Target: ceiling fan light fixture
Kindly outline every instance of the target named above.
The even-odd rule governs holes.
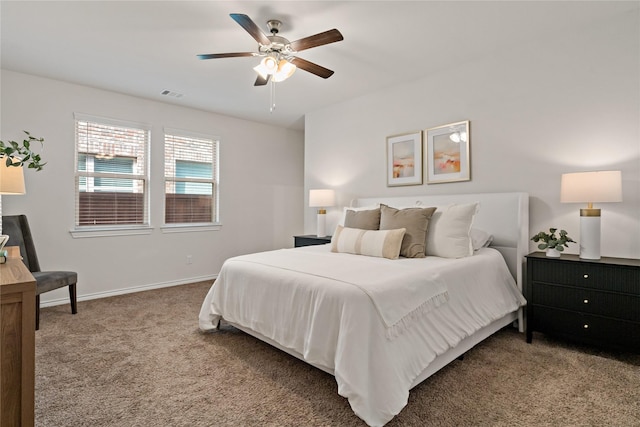
[[[266,79],[268,75],[268,73],[262,62],[253,68],[263,79]]]
[[[261,62],[269,74],[273,74],[277,71],[278,67],[278,63],[277,59],[271,56],[266,56]]]
[[[294,64],[284,59],[282,59],[279,64],[277,71],[273,74],[272,81],[277,82],[281,82],[285,80],[293,75],[297,68]]]
[[[263,58],[258,66],[254,67],[254,70],[264,79],[266,79],[268,75],[274,75],[278,70],[278,62],[276,58],[272,56],[267,56]]]

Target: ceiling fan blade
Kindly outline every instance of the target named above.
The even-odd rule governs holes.
[[[336,42],[343,40],[342,34],[336,29],[332,29],[324,32],[297,40],[290,43],[291,49],[295,51],[300,51],[311,48]]]
[[[233,13],[229,15],[252,36],[259,44],[264,45],[270,45],[271,42],[264,33],[247,15],[241,14],[235,14]]]
[[[316,64],[298,57],[294,58],[289,61],[295,65],[295,66],[325,79],[328,78],[334,74],[334,71],[328,69]]]
[[[269,82],[271,75],[267,75],[266,79],[261,76],[259,74],[254,84],[254,86],[261,86],[265,85]]]
[[[257,56],[257,54],[252,52],[240,52],[236,53],[230,53],[208,54],[201,54],[197,55],[199,59],[203,60],[208,59],[226,58],[235,57],[242,57]]]

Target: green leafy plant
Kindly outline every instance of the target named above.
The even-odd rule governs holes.
[[[556,228],[550,228],[548,233],[544,232],[540,232],[532,237],[531,240],[535,242],[543,242],[538,245],[538,249],[544,250],[548,248],[551,249],[555,249],[561,252],[564,250],[564,247],[568,247],[568,243],[576,243],[572,238],[568,236],[566,230],[560,230],[559,237],[555,234],[557,230]]]
[[[7,167],[12,166],[18,167],[26,165],[29,168],[40,171],[46,163],[43,163],[40,155],[32,151],[31,146],[33,142],[40,142],[41,144],[44,142],[44,138],[37,138],[33,136],[27,131],[22,131],[26,134],[26,138],[21,142],[11,141],[5,142],[0,140],[0,157],[6,157],[5,163]]]

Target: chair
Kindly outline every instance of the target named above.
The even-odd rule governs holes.
[[[24,263],[33,275],[36,281],[36,330],[39,329],[40,294],[60,288],[68,286],[72,313],[77,314],[77,300],[76,293],[77,273],[69,271],[41,271],[29,225],[25,215],[15,215],[11,216],[2,216],[2,233],[10,236],[6,246],[19,246],[21,255]]]

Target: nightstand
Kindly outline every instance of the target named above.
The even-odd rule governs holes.
[[[563,255],[559,258],[552,258],[539,251],[526,256],[527,279],[525,285],[525,296],[527,300],[527,324],[526,339],[529,344],[532,340],[532,332],[537,331],[585,344],[636,351],[640,351],[640,259],[602,257],[599,261],[581,259],[576,255]]]
[[[294,236],[294,246],[297,247],[326,244],[331,242],[331,236],[322,237],[318,237],[315,235],[302,235],[298,236]]]

